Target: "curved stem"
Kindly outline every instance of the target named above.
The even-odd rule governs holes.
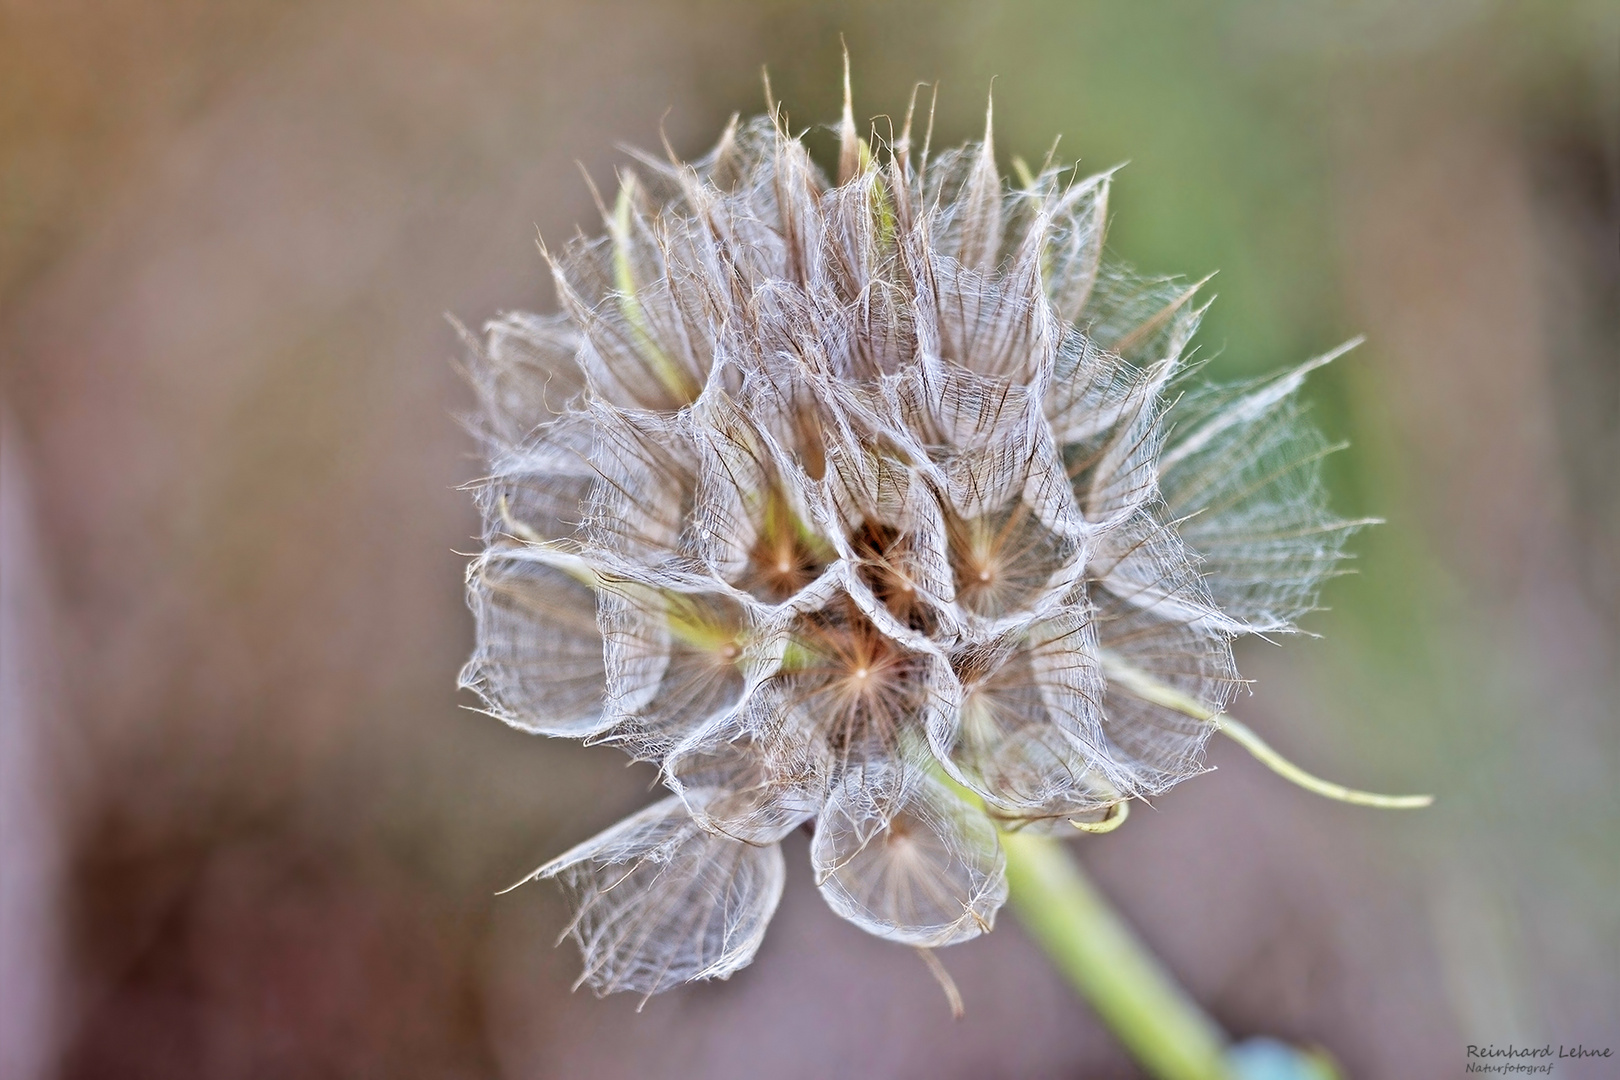
[[[1432,795],[1391,796],[1355,789],[1317,777],[1286,759],[1246,725],[1227,714],[1211,710],[1196,699],[1112,654],[1104,652],[1103,665],[1111,681],[1138,698],[1207,722],[1242,746],[1258,761],[1286,780],[1324,797],[1352,804],[1389,809],[1415,809],[1430,806],[1434,800]]]
[[[1226,1061],[1227,1041],[1223,1032],[1174,981],[1093,885],[1057,839],[1023,833],[1002,834],[1012,908],[1068,981],[1081,993],[1136,1060],[1157,1080],[1233,1080]]]
[[[1254,757],[1277,774],[1303,788],[1324,797],[1352,804],[1389,809],[1415,809],[1430,806],[1434,800],[1432,795],[1391,796],[1358,790],[1314,776],[1287,760],[1246,725],[1227,714],[1221,714],[1212,720],[1221,732],[1240,744]]]

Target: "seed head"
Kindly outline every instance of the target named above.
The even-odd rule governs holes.
[[[816,881],[834,911],[876,936],[931,949],[987,931],[1007,893],[997,829],[1069,830],[1115,819],[1126,800],[1157,794],[1198,771],[1211,724],[1166,704],[1166,693],[1218,714],[1238,684],[1230,643],[1239,634],[1288,632],[1335,564],[1351,524],[1327,513],[1316,468],[1326,445],[1301,419],[1295,393],[1311,365],[1240,387],[1202,386],[1189,374],[1188,346],[1204,308],[1181,280],[1142,277],[1101,259],[1110,174],[1083,177],[1052,167],[1010,186],[999,175],[989,139],[933,156],[905,129],[889,142],[859,140],[846,108],[837,182],[825,177],[779,116],[729,126],[711,154],[693,164],[643,157],[622,179],[602,237],[577,239],[552,261],[562,312],[498,317],[474,352],[490,472],[476,486],[486,545],[467,573],[478,645],[461,678],[495,716],[530,732],[615,744],[657,766],[671,795],[539,869],[571,892],[586,981],[599,991],[657,992],[687,980],[726,976],[751,961],[783,888],[782,838],[808,823]]]

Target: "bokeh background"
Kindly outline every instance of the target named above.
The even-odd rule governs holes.
[[[647,800],[649,777],[611,752],[543,742],[463,709],[454,675],[472,640],[460,576],[476,521],[459,484],[478,474],[446,311],[468,321],[553,302],[534,240],[596,227],[583,170],[608,185],[624,142],[701,153],[732,111],[760,112],[762,64],[798,125],[837,117],[841,33],[852,56],[858,117],[901,112],[915,81],[940,81],[937,139],[974,137],[993,81],[999,155],[1041,159],[1050,143],[1097,170],[1130,160],[1115,186],[1113,252],[1153,272],[1220,273],[1202,352],[1222,379],[1275,369],[1365,332],[1368,344],[1312,379],[1319,421],[1355,446],[1329,466],[1341,509],[1389,519],[1356,540],[1358,574],[1335,581],[1306,638],[1246,645],[1240,715],[1310,769],[1374,790],[1435,790],[1435,809],[1398,815],[1321,802],[1217,745],[1217,769],[1077,851],[1167,964],[1229,1030],[1326,1046],[1356,1078],[1460,1077],[1467,1042],[1620,1045],[1620,749],[1616,723],[1620,633],[1620,34],[1611,4],[1506,0],[936,3],[171,0],[0,2],[0,546],[4,552],[0,720],[0,1070],[5,1077],[1133,1077],[1133,1067],[1007,917],[994,934],[944,954],[968,1008],[958,1023],[918,959],[839,923],[815,897],[801,839],[789,842],[789,890],[756,965],[728,981],[637,1002],[569,994],[578,957],[552,946],[566,912],[543,885],[495,899],[493,890]]]

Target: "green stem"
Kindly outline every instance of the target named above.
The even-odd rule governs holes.
[[[1025,833],[1002,834],[1012,905],[1027,928],[1062,973],[1087,1000],[1132,1055],[1156,1080],[1232,1080],[1226,1061],[1226,1035],[1173,980],[1087,878],[1059,840]]]
[[[1251,729],[1231,716],[1211,709],[1193,697],[1165,683],[1116,655],[1105,651],[1102,657],[1104,670],[1111,682],[1140,699],[1209,723],[1242,746],[1261,763],[1285,779],[1323,797],[1358,805],[1390,809],[1418,809],[1431,805],[1435,799],[1429,795],[1389,796],[1355,789],[1316,777],[1286,759]]]

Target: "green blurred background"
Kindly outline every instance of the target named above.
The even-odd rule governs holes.
[[[1320,802],[1219,746],[1216,769],[1078,852],[1168,965],[1229,1030],[1326,1046],[1355,1077],[1462,1076],[1467,1043],[1620,1045],[1620,817],[1616,671],[1620,669],[1620,29],[1613,4],[1545,2],[744,3],[292,2],[20,3],[0,3],[0,397],[4,412],[4,723],[0,757],[0,1072],[9,1077],[1135,1076],[1132,1066],[1007,918],[993,935],[944,954],[968,1006],[956,1024],[922,964],[839,923],[817,901],[798,840],[783,907],[754,968],[648,1004],[568,995],[576,956],[550,947],[567,916],[543,886],[494,900],[492,891],[646,799],[650,777],[609,752],[530,739],[459,707],[453,679],[472,637],[459,580],[475,517],[456,485],[478,474],[445,310],[467,321],[552,301],[533,241],[596,228],[581,167],[605,185],[625,143],[702,153],[732,111],[760,112],[762,64],[796,125],[837,117],[842,33],[853,61],[856,116],[900,115],[916,81],[939,81],[937,143],[977,136],[993,82],[999,159],[1078,158],[1092,170],[1118,165],[1111,248],[1148,271],[1219,275],[1200,353],[1217,379],[1267,372],[1366,333],[1368,344],[1314,377],[1309,391],[1328,434],[1355,444],[1329,465],[1341,510],[1388,519],[1356,540],[1357,574],[1334,581],[1305,638],[1245,645],[1239,662],[1256,687],[1234,710],[1307,768],[1361,787],[1436,792],[1434,810],[1396,815]]]

